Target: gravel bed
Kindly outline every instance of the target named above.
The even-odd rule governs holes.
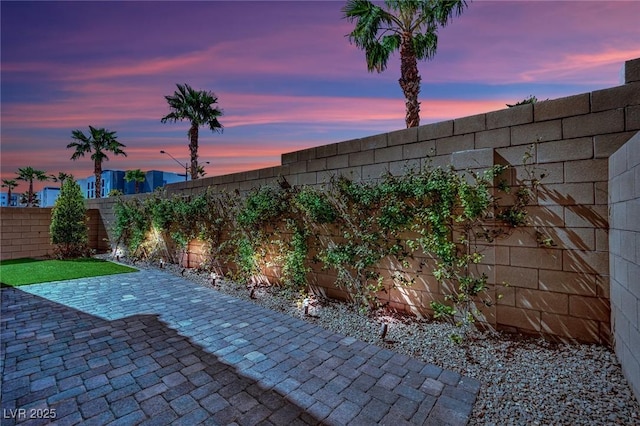
[[[248,287],[225,279],[217,279],[213,286],[210,274],[173,265],[164,265],[165,270],[207,287],[313,323],[330,330],[376,344],[479,380],[483,383],[469,425],[640,425],[640,407],[622,373],[619,363],[612,349],[598,345],[553,343],[539,338],[495,332],[472,332],[462,344],[453,343],[448,337],[455,329],[450,324],[422,320],[397,314],[368,316],[360,314],[347,303],[327,300],[309,299],[308,316],[304,312],[303,296],[279,288],[257,287],[252,293]],[[146,268],[159,266],[146,262],[136,262],[134,266]],[[388,324],[386,340],[381,339],[382,323]],[[133,263],[122,259],[123,263]]]

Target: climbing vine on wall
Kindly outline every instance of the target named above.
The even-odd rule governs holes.
[[[115,235],[135,257],[156,257],[159,251],[148,246],[149,233],[164,236],[179,250],[184,250],[190,240],[197,238],[208,243],[209,251],[209,268],[216,265],[232,272],[234,278],[242,282],[254,282],[266,270],[275,267],[280,271],[280,280],[284,285],[303,291],[307,289],[307,279],[312,262],[320,262],[322,267],[334,271],[337,277],[336,284],[350,294],[352,301],[364,311],[382,306],[393,287],[411,285],[423,271],[424,261],[416,268],[415,259],[430,259],[430,273],[440,284],[444,297],[431,302],[430,307],[435,317],[449,319],[459,325],[471,324],[483,316],[478,307],[492,304],[487,277],[478,266],[484,259],[478,244],[509,234],[510,229],[524,224],[527,218],[526,207],[531,198],[530,185],[509,186],[503,176],[508,166],[495,166],[482,172],[459,172],[451,169],[431,168],[401,176],[388,175],[376,181],[358,182],[343,176],[335,176],[326,187],[278,185],[257,188],[243,195],[211,192],[189,197],[171,196],[158,192],[146,200],[120,200],[116,207]],[[399,265],[391,276],[383,273],[383,261]],[[499,203],[497,193],[511,194],[513,202],[507,205]]]
[[[222,236],[228,223],[228,212],[223,200],[229,197],[225,194],[214,194],[209,192],[187,197],[176,195],[169,196],[162,189],[143,200],[135,198],[127,200],[120,198],[115,207],[115,215],[114,234],[118,243],[122,242],[127,248],[131,257],[141,259],[162,258],[176,263],[180,256],[174,248],[180,253],[185,251],[189,242],[196,238],[206,242],[210,250],[210,254],[217,254],[224,249]]]

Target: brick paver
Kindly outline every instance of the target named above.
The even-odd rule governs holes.
[[[480,385],[477,381],[391,351],[344,336],[156,270],[145,270],[135,273],[34,285],[17,288],[3,287],[1,319],[2,424],[48,424],[53,415],[57,424],[87,423],[100,425],[165,424],[292,424],[467,424]]]

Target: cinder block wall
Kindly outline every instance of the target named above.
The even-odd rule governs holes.
[[[49,228],[51,220],[51,208],[25,208],[3,207],[0,210],[0,258],[3,260],[30,257],[38,257],[51,255],[53,252],[53,247],[50,243]]]
[[[51,220],[51,208],[42,208],[0,207],[0,260],[44,257],[52,255],[54,246],[50,242],[50,235],[49,231]],[[101,251],[107,250],[109,246],[106,230],[98,210],[87,211],[89,231],[89,247]]]
[[[113,231],[115,216],[115,206],[118,201],[119,197],[108,197],[110,198],[92,199],[86,200],[87,211],[90,213],[90,240],[93,234],[97,234],[96,241],[97,247],[102,251],[107,251],[117,243],[113,235]],[[150,194],[134,194],[123,197],[127,200],[136,198],[143,199]]]
[[[610,239],[611,300],[612,326],[615,343],[615,349],[625,374],[637,397],[640,401],[640,132],[611,156],[609,160]]]
[[[610,343],[608,183],[608,158],[640,129],[640,58],[625,63],[625,84],[611,88],[422,126],[283,154],[280,166],[168,185],[167,191],[185,194],[200,192],[207,189],[245,192],[283,177],[292,185],[323,185],[334,175],[342,174],[357,180],[379,179],[385,173],[402,174],[408,169],[454,165],[455,169],[485,168],[494,164],[509,164],[513,166],[513,184],[521,183],[528,178],[528,169],[522,165],[523,156],[529,153],[536,172],[544,176],[528,209],[530,217],[528,226],[516,229],[509,238],[500,240],[485,249],[484,271],[504,296],[497,305],[486,312],[489,322],[502,329],[548,335],[591,342]],[[412,311],[417,308],[428,311],[428,303],[442,291],[426,277],[423,283],[389,296],[396,306]],[[100,209],[107,231],[113,220],[113,200],[90,200],[88,206]],[[331,275],[314,275],[315,283],[331,292]],[[540,245],[537,234],[553,241],[551,246]],[[498,286],[504,282],[510,283],[508,288]]]
[[[104,223],[101,218],[100,211],[96,209],[89,209],[87,212],[88,240],[89,247],[99,253],[107,252],[110,248],[110,240],[106,229]]]

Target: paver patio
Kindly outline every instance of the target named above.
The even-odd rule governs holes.
[[[280,425],[311,424],[342,425],[403,424],[466,425],[480,385],[478,381],[357,340],[229,296],[155,269],[134,273],[2,289],[1,334],[2,424],[69,424],[122,425],[271,424]],[[41,418],[55,413],[55,420]]]

